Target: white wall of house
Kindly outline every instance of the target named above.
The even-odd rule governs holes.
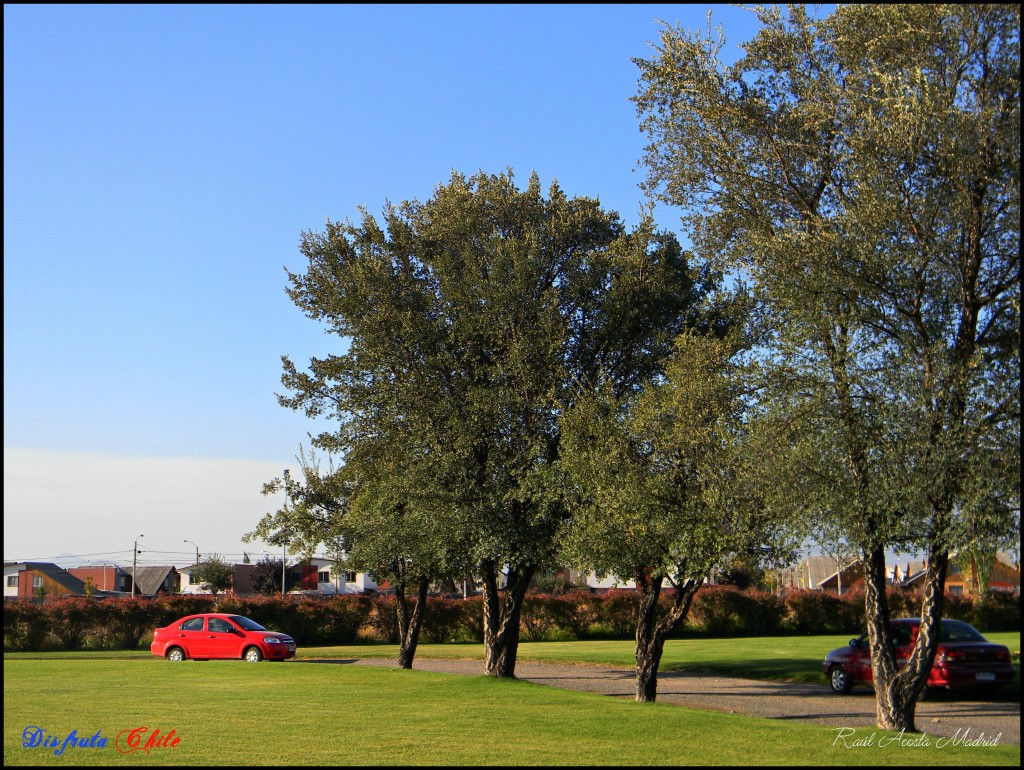
[[[12,564],[5,564],[4,569],[4,597],[18,597],[18,573],[25,568],[24,563],[14,563]]]
[[[634,580],[625,580],[616,576],[612,575],[599,579],[594,571],[587,575],[586,584],[592,589],[607,589],[618,588],[635,589],[636,585]]]
[[[178,570],[180,577],[180,582],[179,593],[184,594],[205,594],[210,592],[202,589],[200,584],[196,584],[192,582],[191,568],[186,567]]]
[[[358,594],[368,590],[377,590],[377,585],[367,574],[347,571],[337,575],[334,570],[335,560],[329,557],[312,557],[308,562],[318,568],[318,580],[317,589],[319,593],[332,595],[349,594]]]

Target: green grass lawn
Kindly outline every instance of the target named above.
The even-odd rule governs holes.
[[[667,642],[661,665],[662,671],[700,671],[756,679],[817,683],[826,683],[820,666],[826,653],[849,642],[848,636],[800,636],[716,639],[674,639]],[[632,668],[634,664],[634,643],[628,640],[553,642],[521,642],[517,659],[550,662],[599,664]],[[398,645],[363,645],[300,647],[297,654],[301,658],[347,659],[357,657],[397,657]],[[5,659],[58,659],[149,658],[148,649],[131,651],[6,653]],[[483,648],[480,643],[468,644],[421,644],[416,655],[420,658],[475,659],[483,662]],[[988,633],[986,638],[1015,650],[1020,650],[1020,632]],[[1004,695],[1020,701],[1019,668],[1016,686],[1005,688]]]
[[[92,653],[54,656],[4,655],[4,761],[6,765],[112,764],[117,765],[571,765],[1020,765],[1020,746],[966,747],[908,746],[883,742],[887,734],[870,730],[857,731],[861,739],[877,733],[872,745],[846,748],[831,728],[692,710],[665,704],[642,704],[596,695],[560,690],[526,682],[340,664],[304,665],[289,663],[250,665],[237,661],[189,662],[175,665],[137,653],[118,655]],[[59,756],[52,747],[23,748],[23,730],[33,725],[62,740],[74,729],[80,737],[99,734],[108,741],[106,748],[68,748]],[[119,752],[129,730],[141,727],[176,733],[177,746],[125,754]],[[542,645],[523,645],[524,657],[560,657],[574,644],[545,651]],[[620,651],[587,646],[585,657],[604,660]],[[456,652],[453,646],[433,646],[428,651]]]

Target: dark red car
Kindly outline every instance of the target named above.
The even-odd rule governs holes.
[[[1007,647],[989,642],[976,630],[964,621],[942,620],[940,642],[926,687],[940,689],[983,689],[994,690],[1014,680],[1015,670]],[[865,633],[846,646],[832,651],[825,658],[823,670],[833,691],[845,695],[856,685],[871,685],[873,680],[869,644]],[[908,659],[918,635],[920,619],[900,619],[892,621],[897,663],[902,666]]]
[[[200,660],[217,659],[241,659],[254,663],[264,660],[278,661],[295,657],[296,645],[294,639],[286,634],[270,631],[258,623],[246,617],[232,614],[209,613],[186,616],[165,627],[156,629],[151,646],[151,653],[176,662],[191,658]]]

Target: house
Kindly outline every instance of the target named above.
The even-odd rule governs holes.
[[[133,576],[136,588],[135,593],[144,596],[156,596],[160,594],[170,594],[179,592],[180,584],[180,578],[175,567],[171,566],[147,566],[143,567],[136,567],[128,573],[128,593],[132,591],[131,584]]]
[[[5,598],[33,599],[41,596],[48,597],[87,596],[85,582],[55,564],[43,562],[11,562],[4,565],[5,584],[4,593]]]
[[[836,593],[841,595],[853,589],[862,587],[865,579],[863,562],[857,561],[844,567],[840,570],[835,570],[816,586],[820,590]],[[890,583],[892,579],[888,578],[886,582]]]
[[[131,589],[131,572],[117,565],[87,565],[68,569],[69,573],[99,591],[120,593],[119,592],[129,593]]]
[[[210,592],[201,588],[201,584],[193,580],[193,572],[200,564],[193,564],[178,569],[179,583],[178,592],[182,594],[207,594]]]
[[[291,592],[315,593],[328,595],[341,594],[358,594],[377,591],[378,586],[367,574],[352,571],[334,572],[335,560],[327,557],[318,556],[296,560],[288,564],[286,568]],[[234,564],[234,572],[231,591],[239,595],[249,595],[253,593],[252,584],[252,574],[257,564]],[[185,594],[206,594],[210,593],[193,580],[193,572],[198,565],[194,564],[178,569],[178,573],[180,581],[179,592]]]
[[[971,558],[968,554],[954,554],[949,561],[945,589],[949,595],[975,595],[980,591],[975,571],[972,567]],[[1020,565],[1011,563],[1011,557],[1004,553],[997,553],[989,584],[990,590],[1020,593]],[[908,568],[906,577],[901,584],[908,588],[918,588],[922,586],[926,575],[926,566],[922,563],[914,570]]]
[[[302,559],[287,568],[292,577],[297,577],[296,588],[292,589],[329,595],[340,594],[359,594],[378,591],[379,585],[366,573],[350,571],[335,570],[336,560],[328,557],[316,556]]]

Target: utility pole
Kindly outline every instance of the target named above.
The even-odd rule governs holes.
[[[141,533],[136,539],[134,544],[133,555],[132,587],[131,595],[134,597],[136,594],[136,577],[138,548],[137,546],[138,542],[143,536]]]

